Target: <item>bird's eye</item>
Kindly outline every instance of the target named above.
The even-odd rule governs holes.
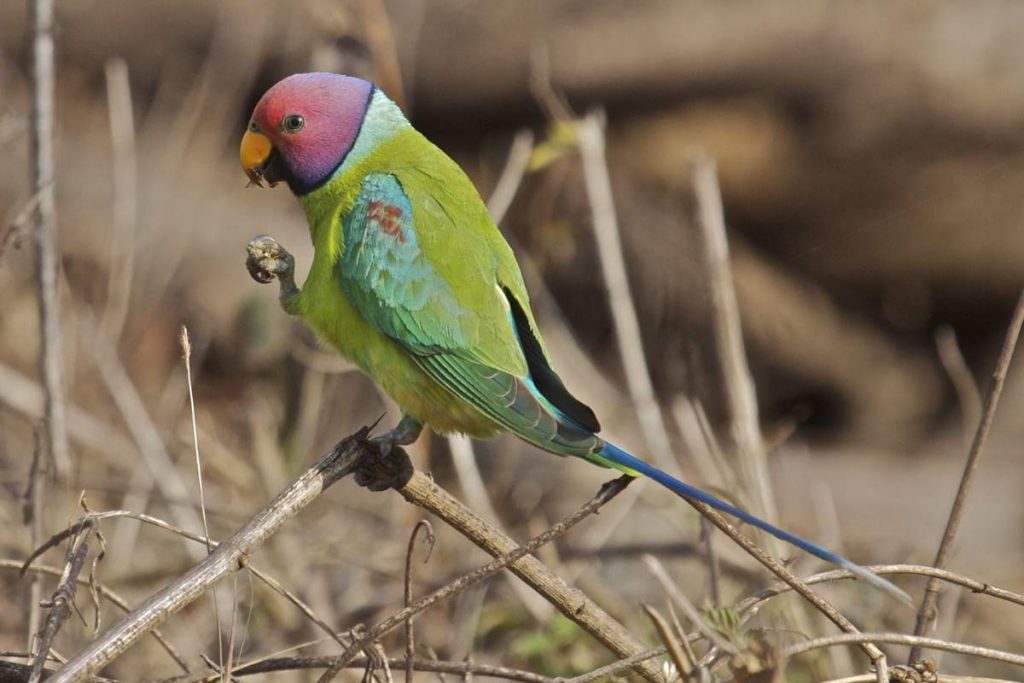
[[[305,126],[305,119],[301,115],[295,114],[288,114],[282,120],[281,127],[284,132],[291,133],[297,133]]]
[[[257,132],[259,131],[259,127],[255,121],[251,120],[248,125],[248,130],[253,132]]]

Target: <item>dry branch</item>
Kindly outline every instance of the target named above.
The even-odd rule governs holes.
[[[992,376],[991,384],[985,399],[981,417],[970,448],[963,473],[933,565],[940,570],[945,566],[958,530],[967,496],[994,418],[1008,370],[1024,323],[1024,290],[1022,292],[1016,306]],[[938,579],[933,578],[929,582],[918,613],[914,631],[915,636],[921,636],[936,617],[939,585]],[[913,644],[908,661],[912,662],[920,659],[922,644]]]
[[[72,681],[83,681],[125,651],[143,635],[207,591],[221,578],[244,567],[252,553],[289,518],[314,500],[331,485],[354,470],[362,457],[371,450],[367,443],[368,428],[364,428],[338,444],[300,477],[259,511],[237,532],[197,565],[153,596],[71,659],[49,680],[53,683],[68,683]]]

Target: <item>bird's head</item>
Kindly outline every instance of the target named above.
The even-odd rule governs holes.
[[[287,77],[270,88],[257,103],[241,142],[240,155],[241,165],[253,184],[261,185],[264,180],[272,186],[284,180],[296,195],[303,195],[323,185],[344,161],[357,138],[375,89],[371,83],[357,78],[329,73],[304,73]]]

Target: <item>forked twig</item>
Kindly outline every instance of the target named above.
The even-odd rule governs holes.
[[[82,528],[76,535],[68,547],[65,565],[57,588],[47,606],[51,608],[39,639],[38,652],[27,683],[38,683],[41,679],[44,667],[54,640],[60,629],[76,608],[74,603],[79,575],[84,567],[88,552],[88,541],[96,530],[96,524],[92,523]]]
[[[961,479],[933,565],[940,569],[945,566],[960,524],[967,496],[994,418],[1007,374],[1024,322],[1024,291],[1022,291],[1015,308],[992,376],[991,383],[983,405],[982,415],[973,439]],[[918,613],[914,631],[914,636],[921,636],[936,616],[936,608],[940,583],[934,578],[929,581]],[[920,658],[922,645],[913,644],[908,661],[913,662]]]

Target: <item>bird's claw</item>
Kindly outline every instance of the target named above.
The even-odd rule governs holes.
[[[275,279],[283,276],[290,277],[294,271],[294,257],[273,238],[265,235],[261,235],[252,239],[247,246],[247,253],[246,266],[253,279],[261,283],[269,283]]]

